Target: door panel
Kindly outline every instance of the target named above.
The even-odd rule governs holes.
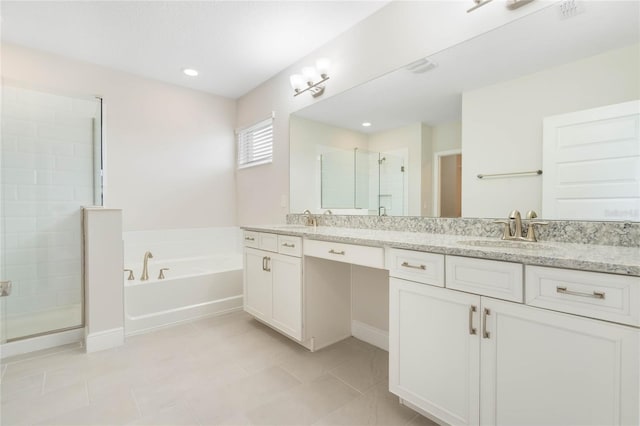
[[[296,257],[291,257],[283,255],[278,255],[273,257],[272,266],[272,283],[273,287],[272,296],[272,320],[274,325],[282,331],[299,340],[302,338],[302,310],[301,259]]]
[[[469,294],[392,278],[390,282],[390,391],[448,423],[466,425],[478,424],[479,414],[479,315],[480,297]]]
[[[628,220],[640,221],[640,100],[544,118],[543,149],[543,193],[542,216],[560,219]]]
[[[244,255],[244,267],[245,272],[244,279],[244,307],[246,311],[259,318],[265,321],[269,320],[271,316],[271,272],[267,270],[267,258],[270,257],[271,253],[253,249],[245,248]]]
[[[481,339],[481,425],[602,425],[639,424],[638,411],[639,394],[637,380],[639,372],[639,331],[632,328],[516,304],[483,298],[483,311],[488,308],[487,327],[490,337]]]

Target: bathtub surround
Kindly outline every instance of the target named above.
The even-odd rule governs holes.
[[[130,335],[147,332],[153,329],[212,315],[218,315],[240,309],[242,305],[242,272],[241,233],[238,227],[221,227],[217,228],[202,228],[123,232],[125,269],[132,269],[134,280],[129,280],[129,273],[122,273],[125,305],[125,334]],[[141,281],[144,254],[148,251],[154,255],[148,262],[149,279]],[[163,272],[164,278],[159,277],[162,268],[169,268]]]
[[[88,353],[112,348],[122,345],[124,341],[123,289],[121,285],[121,276],[123,253],[122,236],[122,210],[118,209],[97,208],[84,208],[85,294],[85,348]]]
[[[492,219],[480,218],[443,218],[409,217],[356,216],[344,215],[328,215],[316,214],[318,226],[330,226],[344,228],[371,229],[398,231],[405,231],[480,237],[501,237],[503,228]],[[636,222],[565,221],[559,220],[551,220],[547,226],[538,226],[535,231],[539,241],[551,241],[569,243],[602,245],[628,247],[640,247],[640,223]],[[300,214],[288,214],[286,223],[304,225],[308,216]],[[500,219],[505,219],[509,212],[505,212],[505,217]]]

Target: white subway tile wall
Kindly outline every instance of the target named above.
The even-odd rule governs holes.
[[[11,339],[81,324],[82,283],[81,206],[94,205],[94,155],[99,155],[99,139],[95,137],[95,120],[99,120],[99,102],[92,99],[78,99],[14,87],[2,86],[2,140],[0,149],[2,196],[4,271],[2,278],[13,281],[13,294],[6,299],[7,338]]]

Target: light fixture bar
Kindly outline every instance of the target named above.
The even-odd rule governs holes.
[[[320,84],[328,80],[330,76],[323,75],[321,80],[317,82],[312,84],[308,83],[308,87],[301,89],[295,89],[294,97],[309,90],[313,97],[317,97],[321,95],[324,91],[324,86],[320,86]]]

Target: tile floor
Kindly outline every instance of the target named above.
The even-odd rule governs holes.
[[[2,364],[0,425],[7,426],[16,424],[53,425],[386,425],[434,426],[433,422],[398,404],[398,398],[388,392],[388,357],[385,351],[351,338],[314,353],[308,351],[241,312],[235,312],[128,338],[124,347],[87,355],[76,345],[10,359]]]

